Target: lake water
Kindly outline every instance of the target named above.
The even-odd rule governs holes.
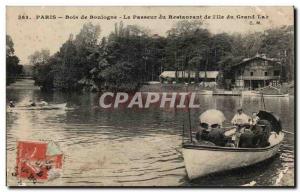
[[[58,142],[64,154],[63,168],[61,177],[51,181],[34,183],[23,181],[28,185],[88,186],[210,186],[237,186],[249,184],[258,186],[281,185],[286,185],[293,182],[294,158],[294,136],[286,134],[283,144],[278,155],[267,161],[251,167],[212,175],[192,182],[188,180],[181,153],[182,131],[183,123],[187,124],[188,115],[185,111],[165,110],[155,108],[134,110],[127,109],[103,110],[98,107],[98,95],[89,93],[81,94],[77,93],[67,94],[58,92],[50,93],[44,93],[34,87],[31,80],[22,80],[7,88],[7,100],[15,100],[17,105],[27,100],[34,99],[43,99],[51,104],[63,103],[67,102],[73,110],[17,110],[7,111],[7,181],[10,186],[17,185],[18,179],[12,175],[16,162],[16,140],[52,140]],[[207,109],[215,108],[224,112],[227,122],[231,120],[238,106],[242,105],[245,112],[250,114],[261,106],[261,98],[244,98],[233,96],[199,96],[200,108],[191,110],[192,124],[196,125],[198,116]],[[284,98],[265,98],[265,103],[267,110],[272,111],[281,117],[283,129],[294,133],[294,96]]]

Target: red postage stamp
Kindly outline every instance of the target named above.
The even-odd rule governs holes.
[[[63,159],[63,155],[59,148],[57,144],[53,142],[29,141],[18,141],[17,146],[17,155],[16,162],[17,164],[16,169],[15,176],[21,180],[23,179],[27,179],[35,183],[38,181],[45,181],[59,177],[62,167]]]

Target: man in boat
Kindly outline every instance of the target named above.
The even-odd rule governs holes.
[[[249,125],[249,122],[251,118],[247,115],[244,113],[242,108],[239,108],[237,111],[237,112],[231,121],[232,124],[238,126],[242,126]]]
[[[231,122],[235,127],[236,125],[236,131],[234,136],[233,137],[234,142],[236,147],[240,147],[241,143],[243,146],[243,147],[248,146],[252,146],[252,136],[253,138],[251,131],[249,130],[250,126],[251,118],[247,115],[244,113],[242,108],[239,108],[236,113]],[[242,142],[239,141],[242,139]]]

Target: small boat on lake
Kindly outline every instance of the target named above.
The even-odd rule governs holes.
[[[34,106],[27,107],[27,110],[52,110],[65,109],[67,104],[68,103],[63,103],[59,104],[51,104],[39,106],[40,105]]]
[[[202,95],[213,95],[213,91],[211,90],[200,90],[202,91],[198,91],[197,94]]]
[[[261,97],[262,93],[260,91],[256,91],[252,90],[253,91],[242,91],[241,94],[242,97],[252,97],[256,96],[257,97]],[[265,94],[264,92],[263,96],[266,97],[287,97],[289,96],[288,92],[287,94],[276,93],[278,94]]]
[[[241,96],[243,97],[248,96],[252,96],[250,97],[255,96],[261,96],[261,93],[258,91],[250,90],[246,90],[248,91],[241,91]]]
[[[287,94],[264,94],[264,97],[289,97],[289,96],[288,92]]]
[[[289,94],[285,92],[287,91],[283,91],[279,88],[271,86],[267,86],[254,90],[247,90],[241,91],[241,96],[245,97],[250,96],[256,96],[260,97],[263,94],[264,97],[288,97],[289,95]]]
[[[229,147],[225,147],[213,145],[209,145],[196,143],[192,141],[184,142],[183,145],[183,155],[185,166],[189,179],[194,179],[214,173],[219,172],[235,169],[252,165],[261,162],[270,158],[274,156],[278,152],[280,145],[284,137],[284,133],[280,130],[282,130],[280,120],[275,116],[271,113],[264,111],[260,111],[258,114],[259,117],[267,120],[271,123],[272,127],[271,133],[268,140],[269,145],[265,147],[251,148]]]
[[[67,103],[63,103],[59,104],[54,104],[42,105],[38,105],[38,104],[35,106],[21,106],[9,107],[10,110],[53,110],[66,109],[67,107],[66,108]]]
[[[209,146],[205,146],[189,144],[184,144],[183,149],[183,154],[186,170],[188,174],[189,179],[193,179],[213,173],[244,167],[255,164],[270,158],[276,154],[285,135],[281,132],[275,136],[271,136],[275,138],[273,144],[267,147],[263,148],[237,148],[227,147]]]

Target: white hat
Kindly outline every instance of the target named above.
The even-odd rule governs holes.
[[[200,122],[202,123],[206,123],[210,125],[217,124],[222,125],[222,124],[225,120],[226,119],[223,113],[223,112],[220,111],[215,109],[209,109],[202,113],[199,117]]]

